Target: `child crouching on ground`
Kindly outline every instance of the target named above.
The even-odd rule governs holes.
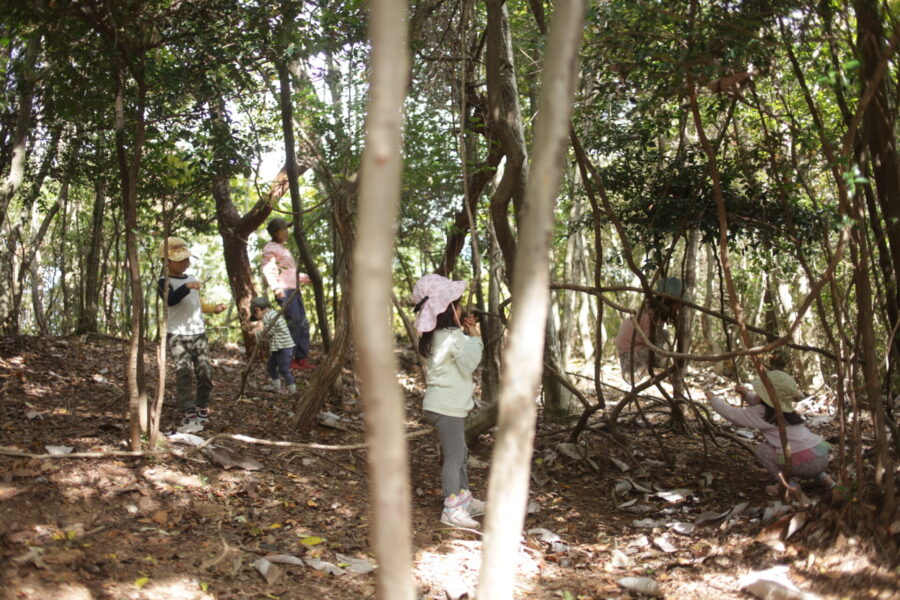
[[[793,402],[802,397],[796,382],[791,376],[781,371],[774,370],[767,373],[782,409],[785,422],[787,439],[791,450],[791,476],[801,479],[813,480],[829,489],[836,485],[827,472],[829,461],[828,453],[830,445],[806,427],[802,418],[794,411]],[[755,455],[765,469],[777,480],[784,463],[784,456],[772,401],[761,379],[757,377],[752,383],[753,391],[741,388],[737,390],[748,407],[740,408],[730,406],[710,391],[705,392],[712,408],[734,424],[759,429],[765,440],[755,448]],[[778,484],[766,486],[768,492],[774,494],[778,492]],[[791,488],[797,484],[792,480]]]
[[[474,406],[473,394],[474,388],[473,373],[480,363],[483,347],[478,324],[474,316],[469,316],[461,322],[460,296],[468,283],[464,281],[452,281],[434,273],[421,278],[414,287],[413,298],[417,315],[415,325],[420,334],[419,351],[427,360],[426,392],[423,402],[424,418],[437,429],[443,455],[442,480],[444,503],[441,521],[449,525],[476,529],[480,524],[471,517],[484,514],[485,504],[470,494],[467,473],[467,450],[464,419]]]
[[[283,316],[272,309],[268,299],[264,297],[255,297],[250,302],[251,320],[256,321],[262,320],[262,329],[256,331],[256,337],[259,341],[268,340],[270,353],[267,365],[267,371],[271,381],[270,391],[281,392],[282,388],[280,374],[284,379],[287,392],[292,394],[296,392],[296,381],[290,370],[294,344],[290,331]]]

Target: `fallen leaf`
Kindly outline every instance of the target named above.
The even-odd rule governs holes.
[[[324,539],[316,536],[307,537],[301,538],[300,543],[306,546],[315,546],[321,544],[325,541]]]
[[[153,522],[160,524],[165,524],[168,520],[168,515],[167,511],[163,510],[158,510],[152,514],[151,518]]]

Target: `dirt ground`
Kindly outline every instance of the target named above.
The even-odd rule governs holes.
[[[292,449],[221,440],[215,443],[244,465],[226,468],[188,445],[168,443],[172,451],[147,458],[124,457],[45,459],[0,455],[0,600],[183,600],[257,598],[342,600],[375,597],[375,579],[367,539],[367,478],[364,451]],[[602,410],[577,445],[567,442],[572,425],[539,422],[525,535],[518,557],[518,600],[637,598],[633,585],[666,598],[697,600],[750,598],[742,588],[749,573],[779,567],[781,576],[812,596],[776,595],[771,598],[900,599],[900,573],[896,561],[897,531],[868,530],[857,522],[866,505],[839,501],[821,490],[807,489],[809,505],[785,505],[765,493],[766,475],[749,453],[728,438],[704,436],[692,417],[685,431],[667,429],[668,408],[644,398],[641,413],[625,411],[620,420],[627,447],[612,438],[604,427]],[[128,451],[123,342],[107,338],[0,338],[0,444],[3,450],[45,455],[48,446],[67,446],[78,452]],[[482,534],[442,526],[439,462],[434,436],[429,433],[410,440],[415,577],[422,599],[442,599],[475,592]],[[337,445],[361,443],[363,427],[355,397],[346,397],[340,406],[326,406],[338,428],[321,425],[304,437],[291,432],[292,399],[260,391],[264,367],[255,368],[246,398],[236,400],[243,363],[236,347],[213,347],[215,386],[212,419],[200,437],[229,432],[262,439]],[[486,434],[471,451],[470,478],[476,496],[484,494],[493,437]],[[407,396],[410,432],[426,429],[419,420],[421,395],[415,372],[400,376]],[[179,416],[168,397],[161,429],[171,432]],[[724,387],[727,382],[697,373],[696,382]],[[822,423],[816,431],[833,438],[835,421]],[[148,370],[156,371],[152,349],[147,355]]]

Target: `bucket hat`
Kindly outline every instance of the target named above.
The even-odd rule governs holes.
[[[794,412],[793,403],[801,395],[796,381],[789,375],[783,371],[771,370],[766,373],[771,382],[783,412]],[[753,388],[756,393],[764,403],[774,408],[773,403],[760,377],[757,375],[752,384]]]
[[[467,281],[454,281],[436,274],[429,274],[422,277],[414,286],[412,298],[416,305],[417,316],[415,323],[416,329],[422,333],[432,331],[436,326],[437,316],[444,312],[453,301],[460,298],[467,285]]]

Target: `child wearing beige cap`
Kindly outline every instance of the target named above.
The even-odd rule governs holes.
[[[202,302],[199,293],[201,282],[185,272],[190,265],[190,253],[186,241],[177,237],[170,237],[159,245],[159,257],[167,260],[169,285],[166,291],[166,275],[158,280],[158,295],[168,304],[167,337],[170,353],[175,364],[176,397],[183,414],[182,427],[191,427],[198,431],[209,418],[209,402],[212,385],[208,345],[202,313],[220,313],[226,309],[225,304],[208,304]],[[196,380],[196,395],[192,389],[192,373]]]
[[[827,472],[830,445],[806,427],[802,418],[795,412],[793,403],[802,397],[796,382],[789,374],[776,370],[770,370],[767,374],[783,412],[786,428],[787,439],[791,450],[791,472],[794,478],[813,480],[827,488],[832,488],[835,484]],[[784,455],[781,448],[781,440],[776,421],[774,405],[761,379],[757,376],[752,385],[753,391],[743,388],[737,389],[748,407],[740,408],[731,406],[707,389],[706,394],[713,409],[728,420],[738,425],[758,429],[765,439],[755,449],[755,455],[762,465],[776,480],[784,464]],[[768,493],[778,493],[777,483],[766,487]]]

